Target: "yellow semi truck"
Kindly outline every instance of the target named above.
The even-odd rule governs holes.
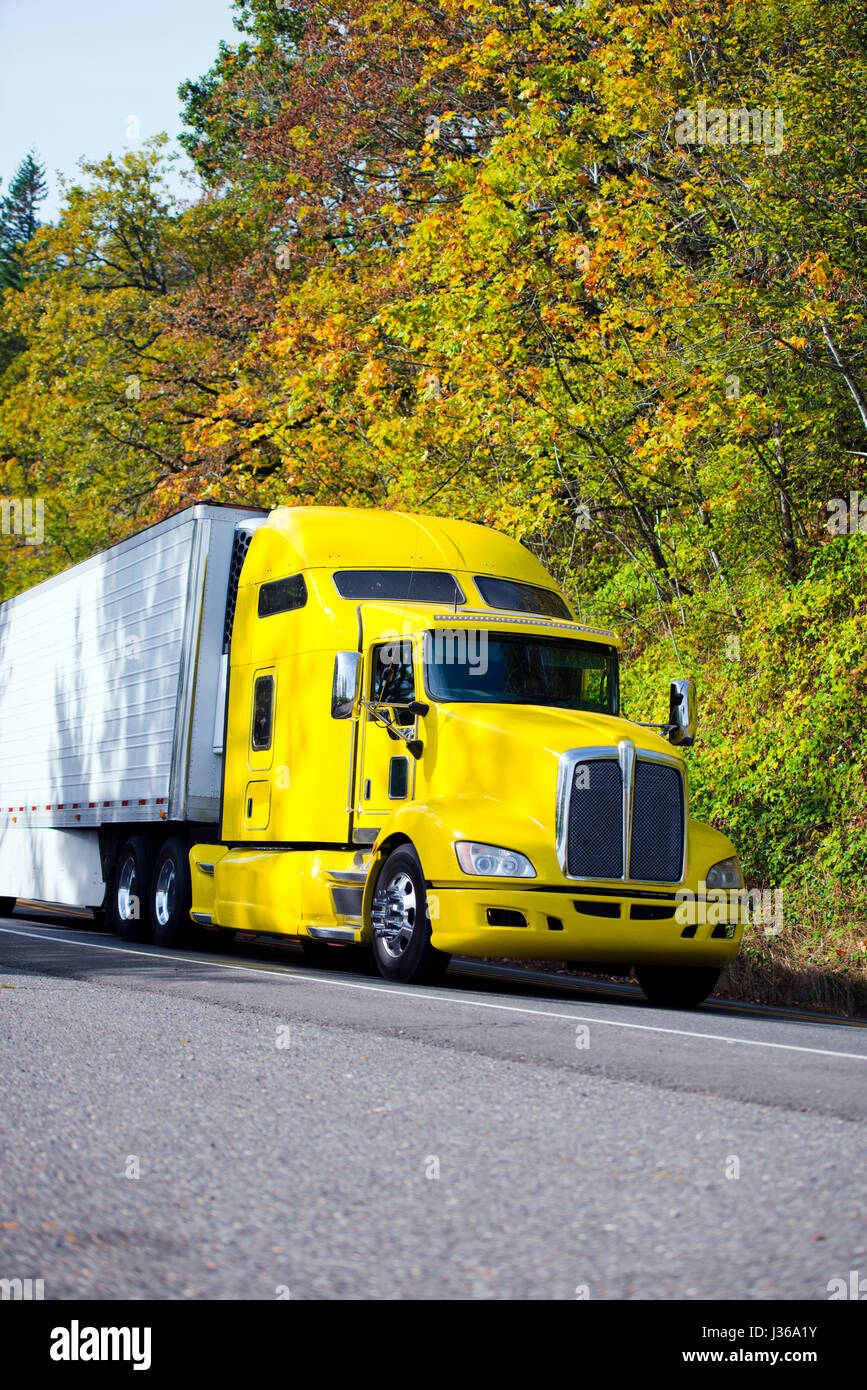
[[[57,752],[28,784],[15,727],[26,714],[27,659],[19,647],[35,616],[33,600],[59,594],[82,565],[0,607],[0,660],[14,678],[0,686],[0,806],[10,808],[0,838],[0,908],[23,895],[92,904],[123,937],[178,946],[199,938],[216,946],[238,932],[295,937],[315,960],[328,961],[337,946],[365,952],[389,981],[422,982],[439,978],[452,955],[571,961],[620,971],[633,964],[644,992],[655,1002],[686,1006],[702,1001],[739,948],[738,911],[702,912],[705,894],[743,887],[735,847],[722,834],[690,818],[684,750],[695,737],[694,690],[690,681],[673,682],[667,726],[635,724],[620,710],[617,634],[579,622],[545,568],[521,544],[485,527],[431,517],[339,508],[285,507],[268,513],[198,506],[105,553],[100,582],[110,595],[120,560],[136,579],[132,622],[114,605],[115,638],[173,656],[154,689],[137,669],[89,698],[82,651],[99,652],[92,584],[80,574],[81,605],[70,614],[76,651],[58,663],[44,734]],[[167,601],[160,555],[174,535],[176,602]],[[16,651],[25,666],[22,688],[14,680]],[[147,779],[148,750],[160,775]]]

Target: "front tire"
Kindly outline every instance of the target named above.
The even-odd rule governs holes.
[[[703,967],[677,967],[641,966],[635,968],[636,977],[642,990],[651,1003],[661,1006],[680,1008],[694,1007],[700,1004],[711,994],[717,983],[721,972],[719,968]]]
[[[142,942],[150,939],[150,903],[154,861],[154,851],[151,842],[143,836],[133,836],[125,843],[115,864],[111,877],[111,885],[107,908],[108,927],[123,940],[130,942]]]
[[[451,956],[434,948],[431,943],[431,927],[428,915],[424,875],[416,851],[409,845],[401,845],[387,858],[377,881],[372,901],[373,957],[380,974],[387,980],[411,983],[429,983],[443,977]]]

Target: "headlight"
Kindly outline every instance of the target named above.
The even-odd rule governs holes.
[[[461,868],[466,874],[520,878],[536,878],[536,873],[529,859],[518,852],[487,844],[472,842],[458,842],[455,846],[456,854]]]
[[[734,856],[717,863],[708,870],[706,877],[706,889],[711,890],[724,890],[744,887],[744,879],[738,858]]]

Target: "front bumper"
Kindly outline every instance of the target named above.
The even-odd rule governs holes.
[[[572,888],[566,890],[487,887],[460,888],[433,884],[427,889],[433,946],[443,951],[457,954],[595,963],[688,965],[722,967],[737,956],[743,929],[739,907],[677,903],[673,891],[643,896],[626,891],[616,895]]]

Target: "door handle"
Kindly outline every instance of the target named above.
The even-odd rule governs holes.
[[[247,801],[247,818],[248,820],[252,818],[252,810],[253,804],[252,797],[249,797]]]

